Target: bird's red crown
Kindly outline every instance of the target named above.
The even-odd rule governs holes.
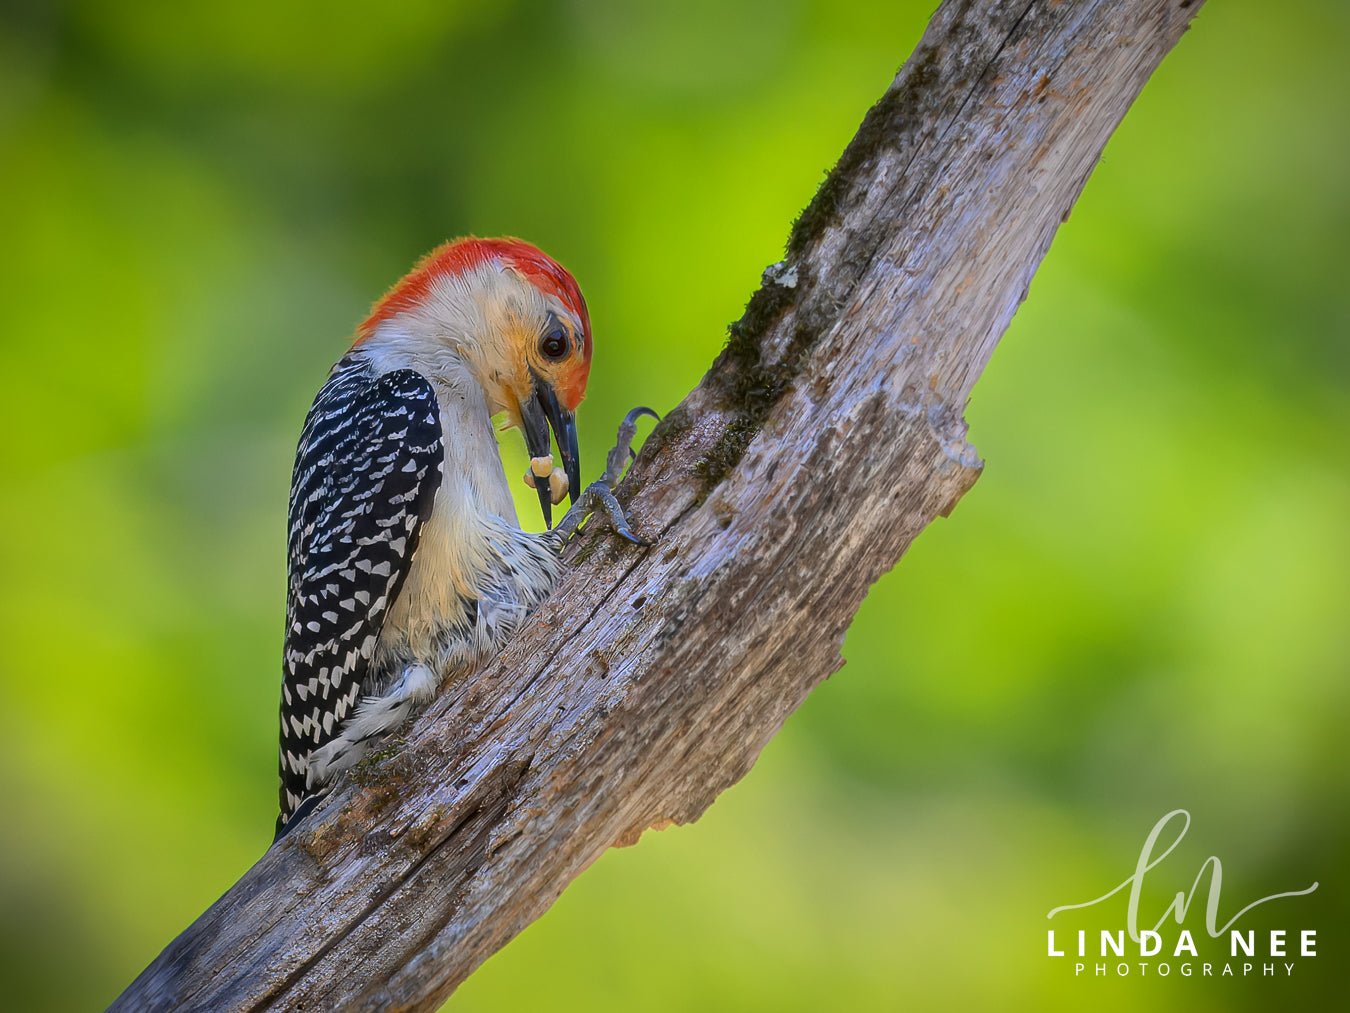
[[[383,322],[415,308],[423,301],[438,278],[457,275],[494,260],[515,271],[542,291],[555,297],[580,321],[583,332],[582,354],[576,368],[568,378],[567,390],[559,389],[559,395],[566,401],[577,404],[584,394],[592,350],[592,335],[588,309],[580,288],[571,273],[537,247],[523,240],[511,237],[491,238],[464,237],[446,242],[427,254],[373,306],[371,313],[358,327],[356,346],[368,339]]]

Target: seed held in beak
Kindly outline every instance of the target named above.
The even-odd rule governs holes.
[[[563,469],[554,468],[549,477],[549,487],[553,505],[559,505],[568,494],[570,487],[570,481],[566,473]]]
[[[520,403],[521,426],[531,460],[525,481],[537,491],[546,526],[552,528],[552,507],[569,494],[574,502],[580,481],[577,435],[573,413],[562,408],[551,385],[536,375],[533,395]],[[563,461],[562,475],[554,479],[559,470],[554,467],[551,450],[550,428]]]
[[[539,481],[546,478],[546,483],[550,496],[551,504],[556,506],[561,503],[568,493],[570,488],[570,482],[565,471],[560,468],[552,466],[550,458],[537,458],[531,460],[531,467],[524,473],[524,481],[527,486],[533,489],[540,489]],[[545,461],[551,469],[546,476],[535,469],[538,461]]]

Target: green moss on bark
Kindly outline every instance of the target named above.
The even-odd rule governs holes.
[[[869,110],[852,142],[794,223],[787,244],[788,261],[800,275],[794,284],[784,285],[769,277],[750,300],[741,319],[730,326],[727,343],[710,375],[734,415],[715,444],[693,468],[700,481],[700,503],[736,467],[769,414],[797,376],[811,348],[834,324],[831,296],[815,292],[808,274],[809,250],[829,227],[839,222],[864,195],[866,182],[872,175],[868,165],[882,150],[895,147],[896,141],[913,122],[921,121],[920,108],[933,96],[940,71],[937,48],[927,48],[908,65],[899,82]],[[782,355],[774,363],[766,362],[762,348],[766,336],[790,312],[795,313],[792,335]],[[875,251],[876,239],[871,235],[850,236],[837,258],[839,264],[862,267]]]
[[[929,47],[908,65],[896,87],[886,92],[866,114],[855,136],[794,223],[787,242],[787,252],[790,258],[800,257],[827,227],[840,221],[848,208],[863,195],[850,192],[868,175],[864,171],[868,162],[911,122],[916,120],[919,108],[927,98],[935,93],[934,85],[939,75],[938,49]]]

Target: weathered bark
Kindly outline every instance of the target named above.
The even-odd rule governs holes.
[[[498,662],[446,694],[414,726],[401,750],[359,768],[328,805],[270,851],[156,960],[114,1004],[116,1009],[433,1009],[482,961],[547,909],[568,883],[607,848],[659,823],[693,821],[743,773],[811,688],[840,666],[839,643],[865,592],[931,520],[950,511],[981,470],[961,416],[967,397],[1115,126],[1199,5],[1181,0],[949,0],[792,231],[784,264],[772,268],[704,380],[651,436],[622,493],[640,530],[659,537],[654,548],[640,550],[596,529],[573,546],[570,573]]]

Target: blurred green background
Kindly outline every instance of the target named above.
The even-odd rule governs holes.
[[[1350,6],[1233,0],[1208,5],[1123,123],[976,392],[968,414],[987,472],[950,519],[935,524],[868,599],[845,645],[849,666],[811,697],[748,776],[696,824],[605,855],[550,911],[461,988],[451,1009],[944,1009],[1257,1009],[1329,1001],[1350,925],[1349,865],[1350,357],[1348,349]],[[930,2],[461,3],[132,5],[89,1],[6,7],[0,26],[0,276],[6,314],[0,382],[0,669],[6,708],[0,747],[0,976],[10,1009],[99,1008],[262,853],[273,823],[286,494],[293,445],[309,401],[370,302],[420,254],[449,235],[515,233],[537,241],[575,271],[591,303],[598,352],[581,431],[592,471],[620,413],[636,401],[668,409],[697,381],[822,175],[923,30]],[[1095,897],[1127,876],[1153,821],[1177,806],[1194,814],[1192,833],[1152,880],[1158,897],[1188,887],[1205,855],[1224,859],[1223,917],[1257,897],[1321,881],[1316,894],[1259,908],[1242,925],[1319,929],[1320,955],[1280,981],[1074,980],[1071,963],[1044,955],[1048,908]],[[1121,905],[1062,927],[1119,925]]]

